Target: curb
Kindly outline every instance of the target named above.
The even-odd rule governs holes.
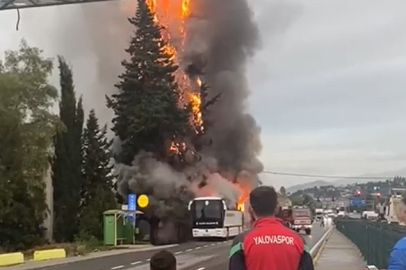
[[[55,259],[59,259],[66,258],[66,253],[65,249],[47,249],[49,250],[45,250],[35,251],[33,256],[33,260],[36,261],[41,261]]]
[[[8,266],[20,264],[24,263],[24,257],[23,253],[19,252],[14,252],[16,253],[12,253],[0,254],[0,267],[3,266]]]
[[[335,227],[336,226],[331,226],[325,233],[321,238],[314,246],[310,251],[310,255],[312,256],[314,264],[316,264],[316,263],[319,258],[322,251],[325,246]]]
[[[12,264],[2,265],[0,260],[0,267],[5,265],[4,270],[25,270],[36,269],[55,266],[60,265],[93,259],[95,259],[123,254],[127,253],[149,251],[162,249],[175,247],[180,245],[178,244],[173,244],[171,245],[155,246],[151,246],[135,248],[128,248],[120,249],[105,251],[94,252],[87,254],[83,256],[61,257],[56,257],[57,255],[62,256],[62,253],[56,254],[49,254],[49,251],[52,251],[56,249],[35,251],[33,259],[28,259],[24,261],[24,257],[21,262]],[[39,256],[44,256],[49,257],[41,260]],[[35,260],[35,256],[36,252],[38,254],[37,260]],[[65,252],[65,249],[58,249],[63,251],[58,252]],[[43,253],[46,251],[48,254]]]

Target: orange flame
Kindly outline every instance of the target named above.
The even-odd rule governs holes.
[[[189,97],[191,103],[193,116],[193,123],[196,128],[196,130],[195,128],[196,133],[200,133],[204,131],[203,125],[202,114],[200,110],[201,105],[201,101],[200,94],[198,93],[191,93],[190,92]]]
[[[161,33],[163,38],[168,44],[164,47],[164,53],[170,56],[175,63],[180,66],[181,58],[178,52],[183,50],[186,38],[185,25],[186,20],[191,14],[189,7],[190,3],[190,0],[146,0],[147,5],[155,15],[156,22],[162,27]],[[199,93],[193,93],[192,88],[193,88],[192,84],[197,83],[200,89],[201,82],[199,77],[195,83],[190,81],[184,71],[180,68],[175,73],[175,78],[182,92],[182,96],[179,101],[179,105],[183,105],[183,100],[187,100],[191,103],[192,111],[191,122],[195,128],[196,133],[203,133],[203,122],[201,110],[201,98]],[[175,146],[170,149],[174,151]]]
[[[186,144],[184,143],[176,143],[173,141],[172,140],[170,147],[170,151],[175,154],[177,155],[180,154],[186,150]]]
[[[243,187],[243,186],[237,183],[235,185],[237,186],[240,191],[240,195],[237,202],[237,210],[244,211],[245,206],[245,202],[247,201],[249,197],[250,191],[247,187]]]
[[[202,86],[202,82],[199,77],[196,79],[196,82],[200,88],[201,84]]]

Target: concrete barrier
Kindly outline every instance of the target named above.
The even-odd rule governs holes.
[[[66,253],[65,249],[48,249],[50,250],[46,250],[36,251],[34,253],[33,260],[35,261],[39,261],[55,259],[66,258]]]
[[[8,266],[13,265],[20,264],[24,263],[24,255],[20,252],[15,252],[17,253],[12,253],[0,254],[0,266]]]

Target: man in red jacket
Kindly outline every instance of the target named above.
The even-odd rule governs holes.
[[[313,261],[303,240],[296,232],[286,227],[281,219],[275,217],[275,211],[277,207],[277,194],[274,188],[267,186],[260,186],[252,191],[249,198],[250,206],[248,210],[254,221],[253,228],[249,231],[245,232],[234,239],[230,252],[229,263],[229,270],[299,270],[314,270]]]

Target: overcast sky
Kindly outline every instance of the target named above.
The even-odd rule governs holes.
[[[262,48],[251,61],[248,70],[249,81],[253,92],[250,101],[250,109],[262,128],[263,151],[261,157],[266,169],[274,171],[334,175],[356,175],[368,173],[378,173],[400,169],[406,166],[406,63],[406,2],[402,0],[397,1],[365,0],[316,0],[249,0],[253,7],[262,37]],[[85,95],[85,101],[90,102],[99,98],[94,87],[97,60],[92,52],[95,44],[91,44],[90,37],[95,34],[85,26],[87,15],[78,5],[64,7],[23,10],[19,32],[15,31],[16,11],[0,12],[0,51],[16,47],[23,36],[30,44],[41,47],[51,56],[62,52],[74,67],[74,75],[78,91]],[[302,183],[314,179],[268,176],[266,181],[276,186]],[[106,21],[125,23],[125,18],[106,16],[95,22],[107,33],[120,36],[112,23],[107,28]],[[97,3],[87,7],[107,6],[113,8],[110,3]]]

